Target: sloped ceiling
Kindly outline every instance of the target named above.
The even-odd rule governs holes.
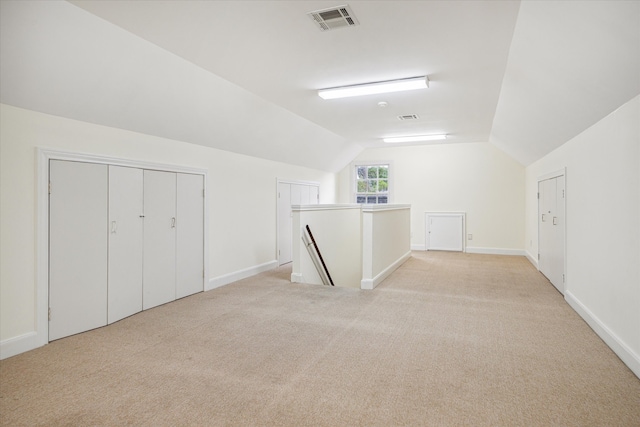
[[[340,170],[364,148],[382,146],[381,137],[411,134],[448,133],[447,143],[492,142],[526,166],[590,126],[640,92],[640,2],[624,1],[521,2],[513,1],[352,1],[348,2],[361,25],[321,33],[305,13],[344,3],[328,1],[95,1],[0,1],[0,102],[33,110],[328,171]],[[421,91],[324,101],[315,92],[320,88],[428,74],[431,88]],[[397,115],[418,114],[418,121],[401,122]],[[377,107],[380,100],[388,103],[386,108]]]

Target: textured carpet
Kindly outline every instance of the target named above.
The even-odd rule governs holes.
[[[402,425],[421,426],[640,426],[640,382],[564,301],[561,295],[525,258],[436,252],[417,252],[373,292],[289,283],[290,267],[277,269],[209,292],[201,293],[133,316],[109,326],[67,338],[0,362],[0,419],[2,425],[126,425],[171,426],[179,425],[384,426]]]

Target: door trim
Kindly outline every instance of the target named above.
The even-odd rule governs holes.
[[[36,290],[35,348],[48,343],[49,267],[49,160],[62,160],[130,167],[171,172],[197,174],[204,176],[204,271],[203,286],[207,291],[208,265],[208,211],[207,194],[208,170],[204,169],[178,165],[156,163],[127,159],[73,152],[45,149],[37,147],[36,152],[37,169],[36,188]]]

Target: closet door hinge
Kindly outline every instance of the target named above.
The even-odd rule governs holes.
[[[51,194],[52,190],[52,185],[51,181],[49,181],[48,186],[48,193]]]
[[[538,254],[538,260],[540,260],[540,254]]]
[[[563,273],[562,278],[563,283],[565,283],[565,276]]]
[[[49,306],[48,313],[48,320],[51,321],[51,309]]]

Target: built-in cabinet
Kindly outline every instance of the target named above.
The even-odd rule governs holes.
[[[136,313],[204,290],[204,176],[200,174],[181,173],[112,165],[62,160],[50,160],[49,277],[49,341],[109,324]]]

